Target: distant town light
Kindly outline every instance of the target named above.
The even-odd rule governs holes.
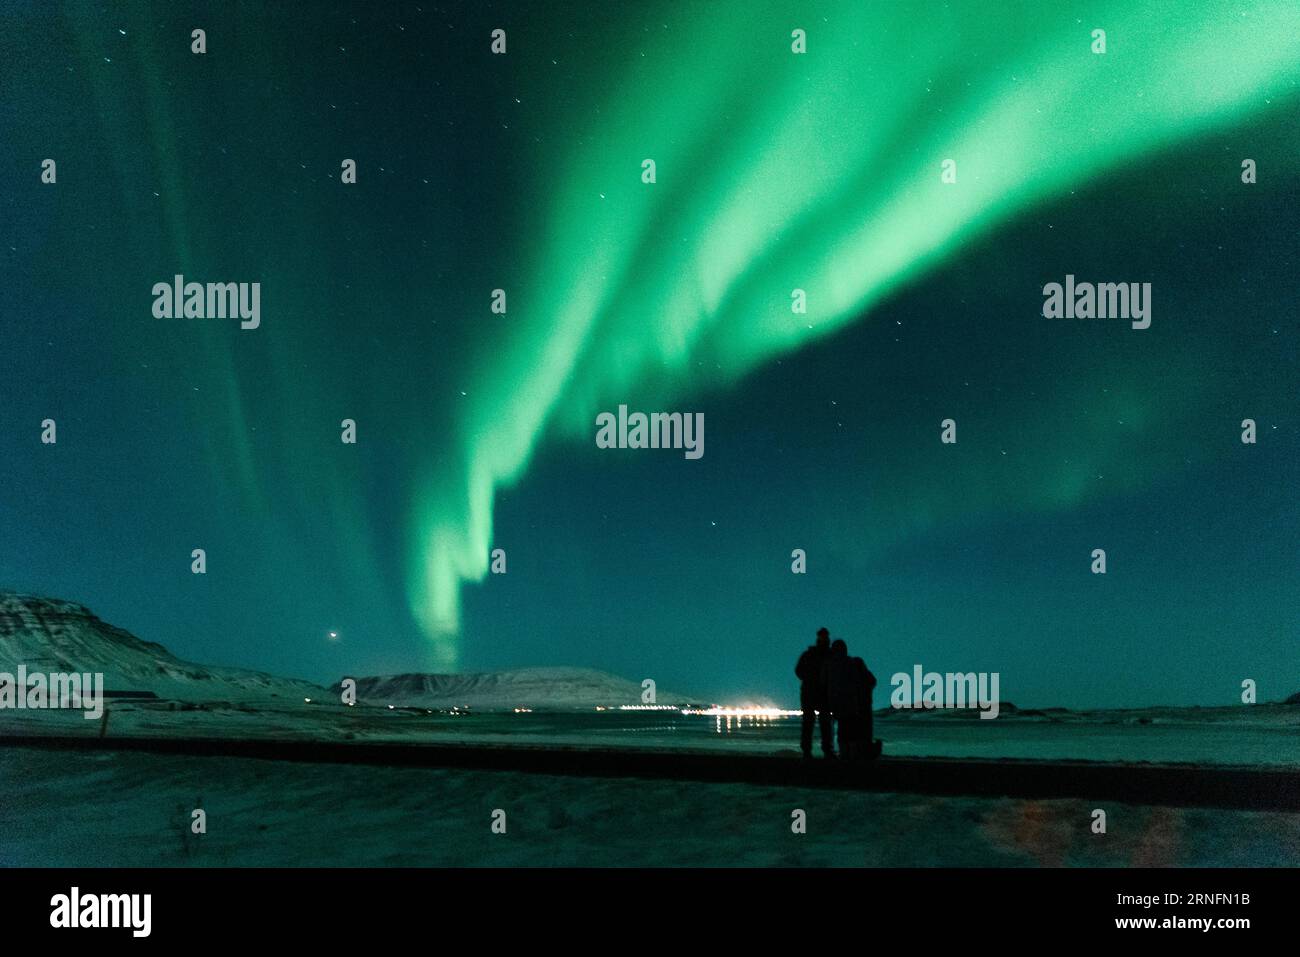
[[[679,710],[678,706],[674,705],[620,705],[618,710],[631,711],[674,711]],[[596,710],[604,710],[601,707]]]

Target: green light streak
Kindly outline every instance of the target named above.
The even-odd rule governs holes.
[[[731,383],[756,366],[865,316],[872,305],[1008,219],[1109,171],[1222,124],[1241,121],[1294,94],[1300,70],[1300,5],[1293,3],[1092,4],[1083,18],[1051,12],[1051,4],[829,3],[806,16],[748,0],[669,6],[657,41],[626,51],[626,77],[590,76],[593,104],[545,137],[534,193],[551,198],[540,228],[522,250],[535,271],[511,297],[513,338],[479,362],[452,464],[433,470],[415,506],[409,586],[413,611],[432,638],[440,665],[456,665],[460,586],[487,573],[494,492],[520,479],[538,443],[549,434],[590,441],[594,416],[638,387],[672,392]],[[1085,494],[1084,483],[1064,474],[1039,504],[1061,506]],[[798,286],[808,293],[808,315],[791,315],[790,291]],[[641,184],[640,162],[649,156],[657,162],[658,184]],[[790,53],[790,30],[808,30],[808,54]],[[942,184],[939,165],[947,157],[958,163],[958,183]],[[1093,27],[1107,30],[1108,53],[1091,52]]]

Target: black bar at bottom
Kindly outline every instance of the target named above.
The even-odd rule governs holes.
[[[827,945],[846,934],[845,946],[958,944],[982,949],[1020,942],[1048,944],[1098,936],[1181,941],[1195,935],[1229,945],[1261,930],[1275,940],[1294,933],[1294,872],[1282,869],[1110,870],[660,870],[494,870],[15,869],[0,872],[0,929],[7,946],[35,937],[90,947],[136,941],[131,927],[81,929],[51,927],[59,896],[126,895],[149,895],[149,938],[168,946],[199,942],[206,953],[219,943],[302,947],[353,943],[369,952],[526,948],[661,952],[796,946],[789,935]]]

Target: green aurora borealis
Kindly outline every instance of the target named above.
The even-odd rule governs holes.
[[[756,365],[867,315],[874,303],[999,222],[1114,167],[1230,119],[1246,118],[1295,88],[1300,72],[1300,6],[1276,5],[1244,17],[1222,3],[1094,6],[1091,20],[1040,21],[1030,5],[947,4],[918,30],[918,5],[845,3],[817,5],[807,55],[791,56],[787,28],[805,23],[784,3],[679,5],[673,28],[654,37],[619,75],[590,77],[612,108],[581,113],[555,150],[537,157],[535,195],[545,196],[522,326],[505,351],[488,356],[473,378],[487,385],[468,404],[463,459],[420,498],[412,583],[418,613],[434,636],[457,632],[460,583],[486,575],[495,492],[518,479],[548,427],[579,441],[588,435],[595,414],[649,381],[668,402],[681,386],[732,382]],[[1084,462],[1037,490],[1038,502],[1066,507],[1084,493]],[[1093,24],[1105,24],[1113,43],[1104,56],[1091,54],[1086,38]],[[788,295],[795,287],[806,289],[811,304],[804,322],[792,320]],[[642,157],[654,158],[661,178],[649,189],[636,175]],[[937,170],[942,158],[958,159],[959,184],[942,184]]]
[[[184,656],[333,680],[341,674],[571,663],[660,678],[663,686],[785,698],[793,656],[820,623],[861,642],[874,668],[999,669],[1007,699],[1022,704],[1230,701],[1241,676],[1262,678],[1261,695],[1297,691],[1295,260],[1300,152],[1300,5],[1293,3],[684,2],[645,4],[291,4],[226,8],[12,4],[0,16],[0,176],[6,184],[0,267],[0,440],[9,492],[0,503],[0,582],[71,598]],[[596,451],[594,417],[618,406],[705,411],[709,452],[697,463],[674,453]],[[149,288],[178,273],[200,280],[262,282],[262,327],[151,319]],[[1154,283],[1153,327],[1042,319],[1041,287],[1065,277]],[[1096,545],[1112,554],[1104,600],[1086,569]],[[34,442],[47,414],[60,420],[57,449]],[[187,573],[196,543],[212,556],[205,582]],[[808,548],[810,575],[792,582],[788,555]],[[509,552],[509,575],[487,576],[489,550]],[[1244,416],[1260,421],[1258,448],[1237,441]],[[959,445],[939,445],[940,419],[959,421]],[[210,52],[190,54],[189,30],[205,25]],[[58,185],[38,182],[43,157],[59,159]],[[338,443],[342,418],[358,421],[357,446]],[[1242,158],[1259,160],[1260,183],[1241,184]],[[342,158],[358,160],[357,185],[338,182]],[[489,53],[490,30],[507,29],[508,54]],[[488,310],[494,288],[507,290],[507,315]],[[791,314],[794,288],[807,291],[807,315]],[[807,53],[790,52],[794,28],[807,30]],[[1106,29],[1106,54],[1092,53],[1092,29]],[[655,160],[657,182],[641,182],[643,159]]]

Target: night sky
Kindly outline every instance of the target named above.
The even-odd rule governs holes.
[[[793,660],[823,624],[883,677],[902,670],[999,671],[1003,699],[1026,707],[1236,703],[1245,677],[1270,701],[1300,690],[1300,558],[1297,241],[1300,230],[1300,7],[1291,2],[1075,3],[1048,3],[683,3],[305,3],[188,5],[5,3],[0,29],[0,585],[70,599],[185,658],[331,681],[345,674],[590,665],[715,700],[796,702]],[[622,404],[634,410],[704,412],[706,454],[596,448],[594,416]],[[1152,324],[1043,318],[1043,285],[1078,280],[1152,283]],[[261,321],[153,318],[151,288],[179,273],[196,282],[261,282]],[[486,574],[493,547],[506,549],[508,574]],[[191,551],[207,550],[207,575],[190,574]],[[791,574],[792,549],[807,550],[807,575]],[[942,419],[957,420],[957,444],[940,443]],[[340,442],[342,419],[357,420],[357,444]],[[41,444],[43,419],[57,420],[57,445]],[[1091,574],[1092,549],[1106,549],[1107,574]],[[791,313],[794,288],[807,290],[807,315]],[[42,159],[57,160],[57,183],[41,183]],[[1242,444],[1242,419],[1257,421],[1258,443]],[[357,160],[357,183],[339,181],[344,158]],[[207,53],[191,53],[193,28],[206,29]],[[496,27],[507,30],[507,53],[489,50]],[[807,53],[791,52],[793,29],[807,31]],[[957,160],[957,182],[941,182],[943,159]],[[507,291],[506,315],[490,310],[495,288]],[[1242,183],[1244,158],[1256,160],[1258,182]]]

